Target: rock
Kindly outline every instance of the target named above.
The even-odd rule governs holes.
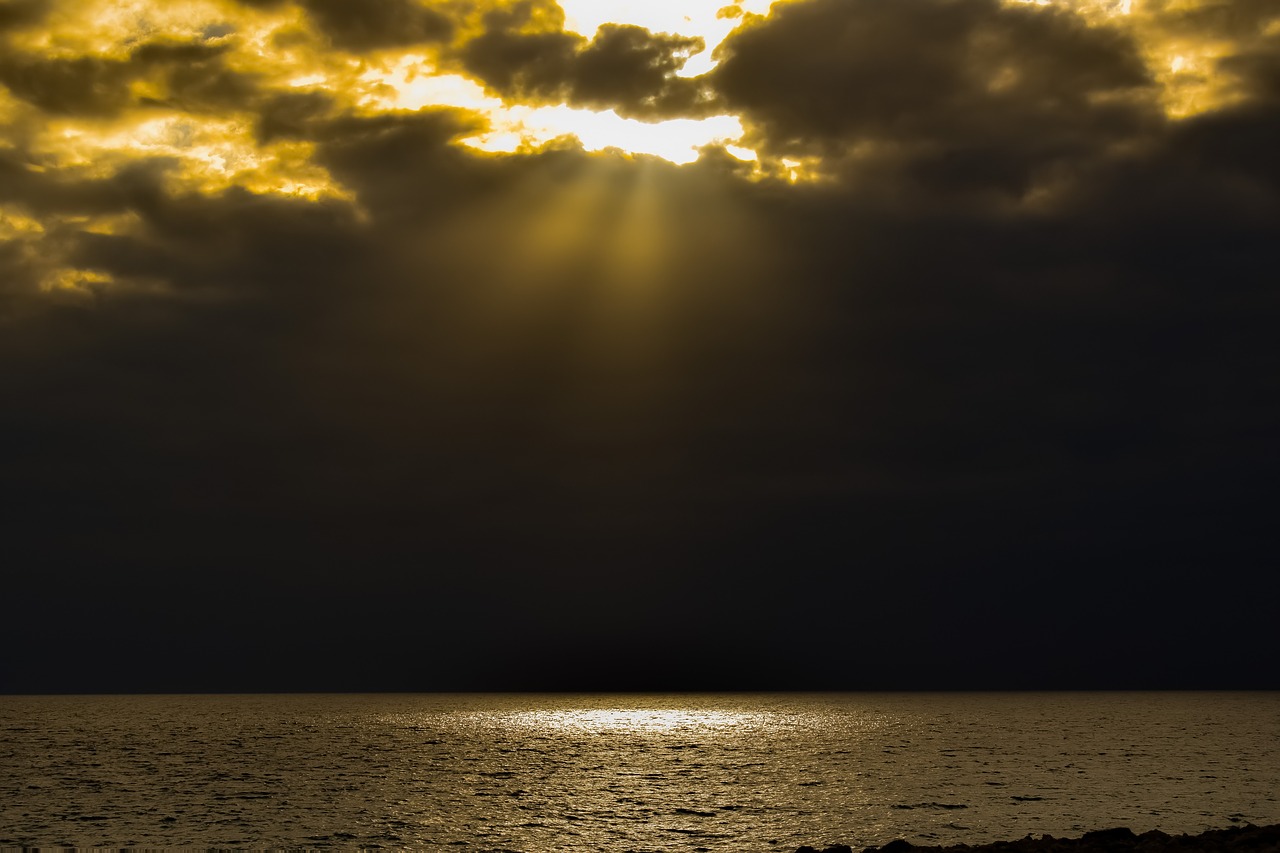
[[[1124,827],[1100,830],[1085,833],[1081,840],[1086,844],[1111,844],[1115,843],[1132,844],[1137,837],[1130,828]]]
[[[960,844],[949,846],[917,846],[904,839],[893,840],[880,847],[866,847],[864,853],[1280,853],[1280,823],[1260,827],[1249,824],[1222,829],[1209,830],[1197,835],[1172,836],[1155,829],[1138,836],[1126,826],[1089,832],[1077,839],[1057,838],[1050,835],[975,845]],[[809,846],[799,848],[795,853],[844,853],[852,849],[843,845],[834,845],[821,851]]]
[[[914,845],[903,839],[897,839],[884,845],[880,849],[881,853],[905,853],[914,849]]]

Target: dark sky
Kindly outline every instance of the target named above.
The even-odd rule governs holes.
[[[221,0],[112,4],[92,0],[0,0],[0,601],[0,688],[3,692],[1148,688],[1280,688],[1276,517],[1280,500],[1280,6],[1261,0],[1012,3],[989,0],[792,0],[762,16],[728,6],[721,17],[738,23],[703,74],[677,73],[706,41],[620,22],[580,35],[551,0]],[[496,153],[469,144],[510,110],[561,105],[658,122],[736,116],[745,132],[680,165],[617,141],[594,151],[569,134]],[[465,79],[488,100],[403,105],[383,71],[413,67],[419,78]]]

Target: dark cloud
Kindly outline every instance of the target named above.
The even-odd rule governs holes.
[[[1139,9],[1140,13],[1154,22],[1161,28],[1182,36],[1222,38],[1238,42],[1247,41],[1263,33],[1269,23],[1280,18],[1280,14],[1271,0],[1200,0],[1194,3],[1179,3],[1172,0],[1146,0]]]
[[[345,0],[300,0],[301,4],[313,18],[335,47],[358,52],[386,48],[444,41],[453,33],[453,22],[447,14],[417,0],[362,0],[358,4]]]
[[[11,238],[0,243],[0,309],[0,328],[6,328],[11,322],[27,313],[33,306],[42,276],[33,255],[40,250],[39,241]]]
[[[0,35],[9,30],[32,25],[43,19],[51,7],[51,0],[3,0],[0,4]]]
[[[294,92],[274,95],[264,100],[258,110],[256,132],[261,142],[269,142],[282,137],[304,138],[314,133],[317,122],[334,111],[335,102],[332,96],[319,92]]]
[[[720,47],[723,60],[709,78],[730,109],[741,110],[752,125],[751,133],[766,150],[784,154],[854,155],[869,173],[901,169],[930,188],[990,190],[1020,196],[1053,167],[1084,158],[1148,131],[1158,120],[1148,92],[1150,80],[1133,44],[1118,31],[1090,26],[1070,12],[1047,7],[974,0],[942,4],[921,0],[890,4],[819,0],[778,6],[766,21],[749,21]]]
[[[163,106],[196,112],[246,107],[258,90],[256,77],[226,68],[225,61],[231,46],[224,43],[201,41],[154,41],[138,45],[122,58],[103,57],[51,58],[15,52],[0,59],[0,81],[16,95],[49,113],[90,117],[112,117],[129,107],[142,105]],[[155,80],[165,93],[164,99],[139,98],[129,89],[131,84],[142,79]]]
[[[250,105],[259,92],[260,79],[255,75],[230,69],[224,63],[233,45],[223,42],[151,42],[134,49],[130,55],[131,64],[147,67],[159,66],[163,68],[165,96],[159,103],[167,107],[192,112],[241,109]]]
[[[317,120],[304,130],[304,137],[318,143],[316,158],[345,186],[354,190],[358,200],[378,223],[394,229],[456,214],[459,206],[492,189],[501,189],[501,178],[489,176],[486,162],[450,143],[458,137],[472,133],[483,126],[483,120],[463,110],[442,108],[367,118],[343,115]]]
[[[5,178],[0,184],[0,203],[9,202],[39,216],[54,214],[101,214],[121,211],[130,201],[133,182],[137,176],[152,174],[160,168],[159,162],[144,162],[131,165],[110,178],[88,179],[69,177],[44,167],[37,157],[19,150],[0,153],[0,174]]]
[[[0,60],[0,81],[16,95],[51,113],[103,116],[116,114],[131,101],[127,86],[137,71],[128,61],[87,57],[68,59],[49,59],[11,54]]]
[[[510,4],[485,14],[483,33],[466,41],[456,51],[456,59],[465,71],[481,80],[489,90],[511,101],[541,103],[566,103],[596,109],[615,109],[620,115],[650,118],[706,115],[713,100],[701,82],[676,75],[689,56],[706,47],[702,39],[668,34],[656,34],[637,26],[605,24],[591,40],[563,30],[563,15],[554,4],[526,2]]]
[[[461,64],[496,91],[517,96],[544,98],[559,96],[576,52],[587,42],[586,38],[563,30],[563,14],[555,4],[537,3],[526,1],[486,12],[482,34],[469,40],[459,51]],[[548,6],[556,12],[549,22],[542,21]],[[541,25],[534,29],[535,19]]]
[[[1269,39],[1260,40],[1241,52],[1227,56],[1217,63],[1220,69],[1236,77],[1241,83],[1247,102],[1259,101],[1270,102],[1270,106],[1280,99],[1280,36],[1274,36]]]
[[[241,5],[257,9],[278,9],[295,3],[305,10],[332,46],[342,50],[359,53],[384,49],[436,43],[449,40],[454,30],[454,13],[458,4],[430,4],[416,0],[371,0],[354,4],[345,0],[235,0]]]
[[[591,42],[578,54],[569,88],[569,101],[591,107],[614,108],[624,115],[673,116],[695,116],[707,110],[709,97],[695,81],[675,76],[689,56],[706,48],[702,39],[665,34],[654,34],[640,27],[623,25],[603,25]]]
[[[3,531],[10,577],[6,690],[192,686],[182,662],[219,657],[193,623],[245,634],[270,663],[195,684],[196,689],[690,688],[766,688],[1276,686],[1254,662],[1274,657],[1275,537],[1280,381],[1274,246],[1280,245],[1277,116],[1266,38],[1232,50],[1225,66],[1246,82],[1234,102],[1178,122],[1156,116],[1131,44],[1060,13],[975,2],[790,3],[739,31],[713,81],[773,153],[815,154],[834,164],[820,181],[751,180],[714,148],[688,167],[561,144],[536,152],[493,156],[457,144],[480,119],[453,108],[361,115],[336,95],[296,92],[255,100],[259,139],[307,141],[350,199],[175,190],[172,162],[145,160],[104,178],[57,174],[16,149],[0,151],[0,212],[16,208],[48,224],[0,245],[0,365]],[[42,647],[28,641],[54,616],[69,625],[136,620],[167,629],[170,672],[126,656],[105,668],[76,658],[71,631]],[[39,300],[40,253],[116,280],[81,300]],[[592,43],[581,40],[544,79],[535,60],[502,61],[512,85],[564,85]],[[955,204],[956,193],[1012,196],[1056,169],[1053,191],[1017,204]],[[379,628],[322,645],[308,642],[318,627],[365,619]],[[82,217],[126,213],[133,225],[103,234]],[[873,176],[855,163],[868,143],[893,167]]]

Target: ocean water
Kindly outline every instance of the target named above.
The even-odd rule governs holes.
[[[791,851],[803,844],[881,845],[900,836],[919,844],[972,843],[1045,834],[1065,837],[1113,826],[1191,833],[1240,823],[1280,823],[1280,693],[975,693],[969,694],[485,695],[327,695],[0,697],[0,846],[295,848],[372,848],[547,851]]]

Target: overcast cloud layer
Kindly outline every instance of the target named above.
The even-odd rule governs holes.
[[[703,77],[677,74],[700,40],[617,23],[589,36],[568,31],[554,1],[274,0],[109,7],[89,0],[0,1],[0,523],[7,569],[0,690],[846,689],[1032,687],[1277,687],[1274,614],[1280,419],[1280,8],[1260,0],[1135,1],[1129,15],[1095,4],[1002,4],[993,0],[795,0],[742,20]],[[398,108],[379,69],[463,75],[509,105],[567,104],[647,119],[739,116],[754,164],[713,145],[688,166],[619,151],[590,154],[571,138],[502,155],[464,145],[494,119],[468,104]]]

